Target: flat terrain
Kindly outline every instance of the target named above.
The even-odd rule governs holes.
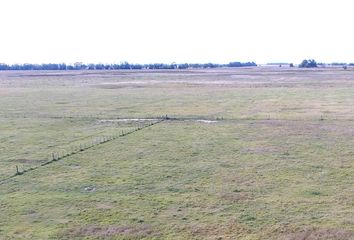
[[[166,71],[130,71],[0,72],[0,239],[249,239],[354,239],[354,70],[336,68],[310,69],[258,67],[254,68],[174,70]]]

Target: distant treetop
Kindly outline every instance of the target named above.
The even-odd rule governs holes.
[[[307,59],[303,60],[301,64],[299,64],[299,67],[302,68],[316,68],[317,66],[317,64],[315,60],[313,59],[305,60]]]
[[[244,63],[238,62],[231,62],[226,66],[231,67],[246,67],[253,66],[257,66],[257,64],[253,62],[248,62]]]

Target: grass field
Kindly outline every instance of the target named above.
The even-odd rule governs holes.
[[[22,171],[33,167],[37,168],[0,183],[0,239],[249,239],[354,239],[354,71],[335,68],[308,70],[289,68],[258,67],[254,68],[154,71],[130,71],[0,72],[0,181],[16,174],[16,165]],[[68,152],[76,153],[44,166],[40,165],[51,160],[53,153],[64,154]],[[169,119],[124,136],[120,134],[158,121],[167,115]],[[95,144],[109,136],[120,136],[103,144]],[[94,147],[81,151],[80,147],[95,143]]]

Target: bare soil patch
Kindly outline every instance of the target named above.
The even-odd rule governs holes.
[[[309,229],[289,234],[280,237],[279,240],[353,240],[354,238],[354,231],[345,230],[341,229],[337,229],[333,228],[334,229]]]
[[[96,237],[101,238],[114,237],[137,238],[142,238],[150,236],[154,234],[154,232],[151,226],[145,224],[143,225],[139,225],[135,226],[131,225],[121,226],[105,226],[91,225],[80,228],[70,229],[65,235],[68,237]]]
[[[203,224],[191,227],[191,232],[193,236],[198,238],[205,239],[238,239],[234,237],[238,235],[243,235],[247,233],[248,231],[243,225],[238,223],[232,220],[228,223],[224,224]]]
[[[99,120],[100,123],[109,123],[126,122],[135,122],[152,121],[156,121],[160,119],[151,119],[135,118],[127,118],[125,119],[107,119]]]

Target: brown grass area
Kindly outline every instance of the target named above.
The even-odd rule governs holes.
[[[334,228],[328,229],[307,229],[292,233],[279,237],[279,240],[350,240],[354,239],[354,231],[352,231],[341,229]]]
[[[241,236],[246,235],[250,233],[250,231],[241,224],[240,224],[233,220],[229,222],[224,224],[201,224],[197,226],[191,226],[191,233],[194,238],[203,239],[221,239],[225,240],[230,239],[235,239],[235,236]]]
[[[65,233],[63,237],[75,238],[92,237],[100,238],[104,239],[114,237],[137,238],[142,238],[154,235],[154,232],[151,226],[144,224],[145,225],[134,226],[136,225],[117,226],[111,225],[113,226],[108,226],[90,225],[82,227],[77,228],[73,228],[69,230]]]

